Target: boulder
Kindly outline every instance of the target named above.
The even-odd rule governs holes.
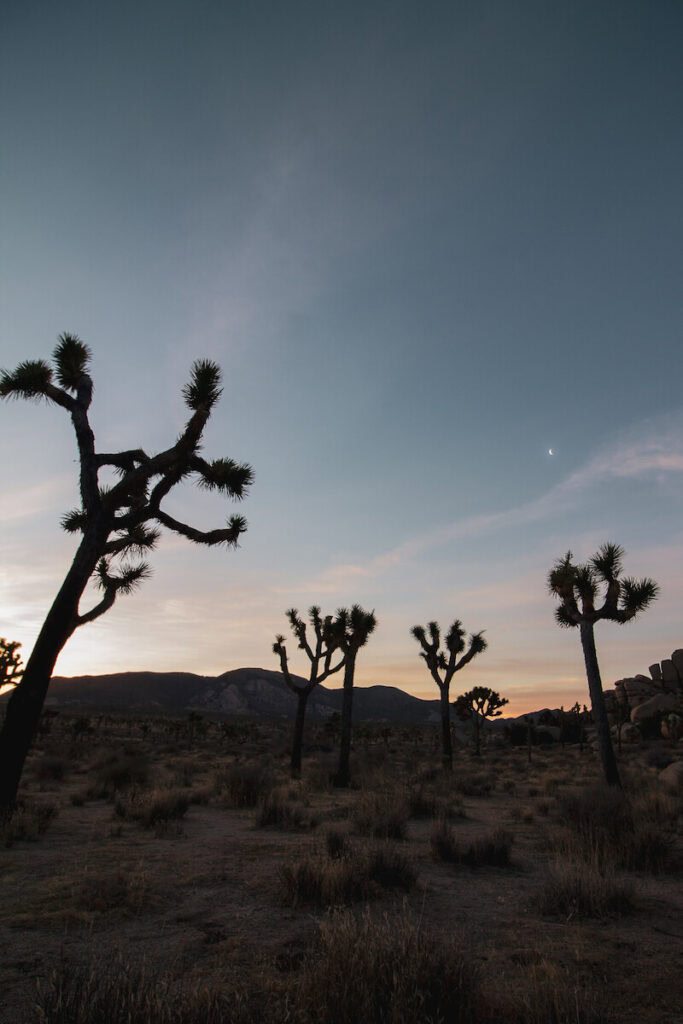
[[[622,680],[623,688],[627,702],[631,708],[635,708],[639,704],[645,701],[661,692],[661,687],[657,685],[654,681],[644,681],[644,677],[638,678],[631,677]]]
[[[673,762],[660,772],[658,778],[667,788],[679,792],[683,791],[683,760],[679,760]]]
[[[676,669],[679,679],[683,681],[683,649],[677,649],[671,654],[671,659]]]
[[[663,686],[667,691],[674,691],[678,689],[679,677],[674,662],[670,659],[665,659],[661,662]]]
[[[660,693],[632,707],[630,718],[632,723],[641,723],[659,713],[674,712],[678,711],[680,707],[680,701],[674,694],[664,693]]]
[[[656,681],[661,681],[662,676],[661,671],[661,667],[659,663],[656,663],[648,667],[652,679]]]

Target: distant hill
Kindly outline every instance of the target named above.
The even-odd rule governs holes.
[[[214,677],[182,672],[131,672],[92,676],[53,677],[46,704],[53,707],[74,707],[178,713],[192,710],[250,717],[293,718],[296,705],[295,697],[287,687],[280,672],[256,668],[241,668]],[[394,724],[436,724],[439,720],[439,702],[419,699],[395,687],[376,686],[354,688],[354,719],[384,721]],[[325,719],[341,708],[342,690],[318,686],[309,697],[308,710],[311,718]]]

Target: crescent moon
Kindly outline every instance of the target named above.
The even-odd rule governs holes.
[[[548,453],[551,457],[553,454],[553,452],[551,448],[549,450],[548,448]]]

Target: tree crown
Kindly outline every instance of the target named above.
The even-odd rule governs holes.
[[[571,551],[567,551],[564,557],[557,560],[548,574],[548,589],[560,602],[555,611],[556,622],[563,627],[572,627],[585,623],[594,623],[604,618],[622,624],[631,620],[657,598],[659,591],[658,584],[648,576],[638,580],[631,577],[621,577],[623,565],[624,549],[619,545],[607,541],[586,563],[577,564]],[[600,597],[601,586],[604,593]]]

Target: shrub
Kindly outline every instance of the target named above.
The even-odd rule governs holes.
[[[126,749],[108,756],[95,765],[95,778],[93,784],[87,789],[87,796],[94,799],[113,798],[116,794],[134,788],[140,788],[146,785],[149,777],[150,769],[148,758],[143,754],[135,750]]]
[[[162,830],[172,822],[177,822],[184,818],[189,807],[189,796],[187,792],[178,790],[162,790],[144,794],[132,792],[125,798],[118,798],[115,804],[115,813],[117,817],[139,822],[146,828],[156,828]]]
[[[216,790],[223,795],[227,806],[238,808],[254,808],[274,786],[271,771],[258,764],[248,764],[236,763],[226,770],[218,774],[216,778]]]
[[[294,905],[302,903],[312,903],[322,907],[344,904],[369,898],[384,889],[410,889],[416,881],[416,874],[410,862],[396,850],[381,846],[370,851],[358,850],[349,845],[342,855],[330,855],[322,851],[311,851],[281,865],[279,872],[280,881],[286,899]]]
[[[356,828],[361,834],[372,836],[379,839],[394,839],[401,840],[406,837],[410,808],[408,801],[402,793],[383,793],[379,794],[361,793],[353,810],[353,821]]]
[[[444,820],[440,820],[435,826],[430,839],[432,853],[435,859],[476,868],[483,866],[508,867],[510,863],[510,853],[513,841],[512,835],[504,830],[498,829],[486,836],[467,842],[456,840],[452,831]]]
[[[336,914],[320,925],[319,950],[305,965],[296,1000],[297,1005],[305,1009],[301,1017],[306,1023],[315,1021],[321,1024],[424,1024],[442,1021],[451,1024],[462,1024],[475,1021],[479,984],[478,967],[452,937],[427,933],[407,911],[395,916],[376,919],[367,911],[358,919],[348,911]]]
[[[304,806],[300,801],[289,801],[286,789],[276,789],[265,795],[262,800],[255,821],[257,827],[272,828],[295,831],[302,831],[309,830],[317,825],[317,820]]]
[[[538,905],[541,913],[561,916],[568,920],[576,918],[617,916],[629,913],[633,910],[633,886],[631,882],[618,875],[611,869],[600,869],[597,863],[589,864],[575,860],[569,856],[557,855],[554,861],[549,864],[546,877],[538,895]]]
[[[58,812],[57,805],[48,801],[34,802],[21,801],[18,805],[10,819],[0,824],[0,842],[7,847],[11,847],[16,841],[35,841],[46,832]]]
[[[664,797],[649,801],[642,795],[633,802],[623,791],[601,785],[568,792],[558,797],[558,815],[567,830],[559,845],[589,864],[596,863],[601,870],[608,866],[633,870],[661,871],[666,866],[671,850],[674,819],[671,813],[671,806]]]
[[[180,985],[171,977],[148,972],[144,966],[134,965],[118,957],[112,965],[97,960],[90,968],[80,969],[65,964],[54,970],[45,983],[39,985],[36,1002],[38,1020],[47,1024],[221,1024],[228,1021],[232,1024],[250,1024],[253,1012],[242,1001],[238,992],[228,995],[220,991]]]

